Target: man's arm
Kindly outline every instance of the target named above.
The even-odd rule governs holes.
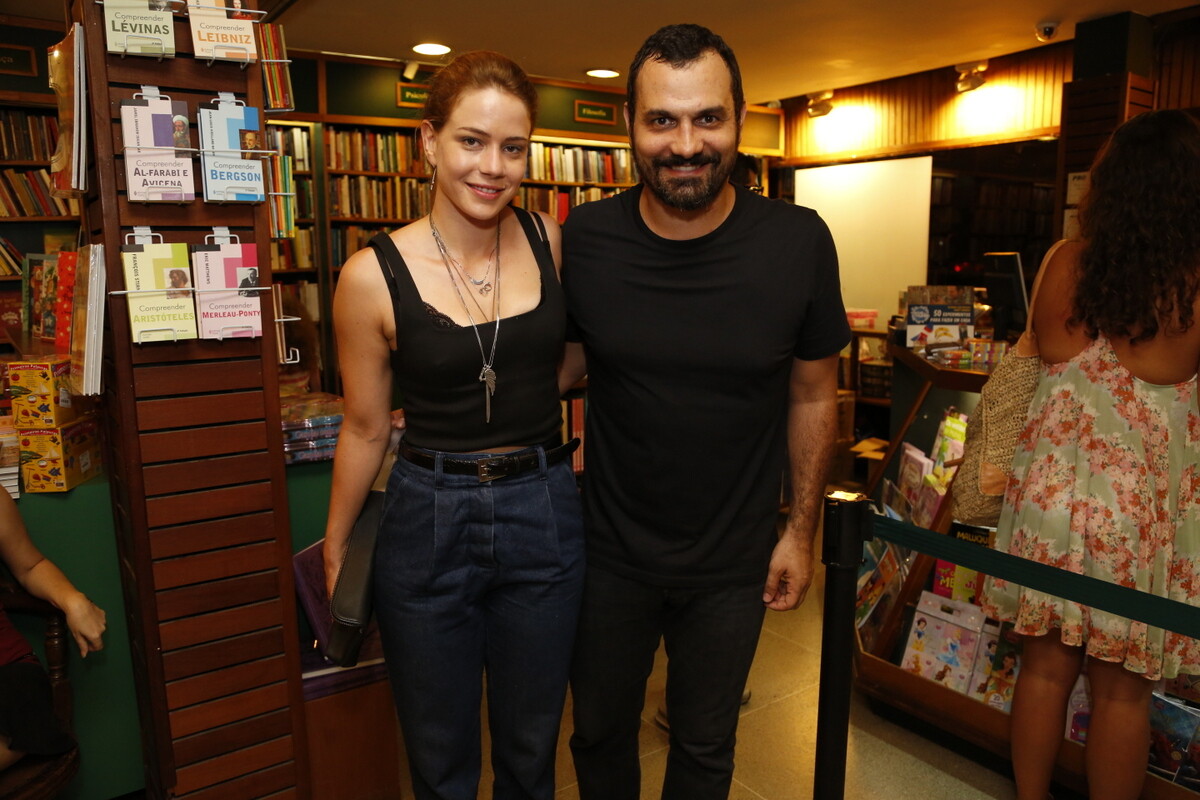
[[[562,361],[559,366],[558,375],[558,385],[560,396],[568,391],[585,376],[587,372],[586,358],[581,342],[566,342]]]
[[[836,437],[838,354],[817,361],[794,360],[790,379],[787,424],[787,441],[791,483],[791,506],[785,529],[772,554],[763,599],[768,608],[782,611],[797,608],[804,600],[814,573],[814,541],[831,458]]]

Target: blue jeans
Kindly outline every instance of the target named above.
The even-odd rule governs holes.
[[[376,551],[374,581],[376,614],[417,800],[475,800],[481,769],[480,719],[483,680],[485,673],[496,800],[523,798],[550,800],[554,793],[554,762],[584,575],[584,549],[579,497],[569,459],[547,467],[541,447],[541,468],[482,484],[477,477],[443,473],[440,459],[432,470],[398,459],[389,479],[384,518]]]
[[[698,589],[660,588],[589,566],[571,676],[574,733],[570,741],[582,800],[638,800],[640,789],[638,734],[646,684],[660,639],[664,641],[668,658],[666,698],[670,744],[662,795],[663,800],[725,800],[732,781],[734,746],[740,703],[763,621],[762,584]]]

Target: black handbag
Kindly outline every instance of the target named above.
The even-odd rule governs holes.
[[[327,659],[338,666],[349,667],[357,664],[360,648],[366,634],[372,611],[371,581],[375,547],[383,511],[385,492],[371,489],[349,536],[344,556],[330,601],[332,624],[324,654]]]

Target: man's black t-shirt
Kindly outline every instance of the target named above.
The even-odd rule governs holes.
[[[825,223],[810,209],[766,199],[739,187],[731,214],[715,231],[696,239],[677,241],[656,236],[640,218],[640,185],[618,196],[573,208],[564,229],[564,282],[571,325],[567,338],[583,342],[587,358],[588,384],[584,505],[589,563],[624,576],[662,586],[703,586],[763,581],[776,536],[775,524],[785,452],[786,406],[792,359],[817,360],[838,352],[849,340],[833,242]]]

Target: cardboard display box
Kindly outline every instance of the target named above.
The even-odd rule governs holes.
[[[25,493],[65,492],[99,473],[103,467],[97,425],[93,417],[89,416],[63,426],[20,431],[21,469]]]

